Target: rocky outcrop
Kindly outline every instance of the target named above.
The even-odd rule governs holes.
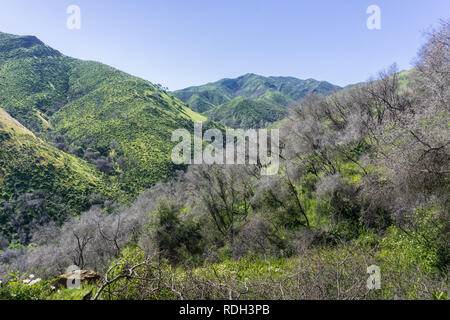
[[[80,281],[81,285],[90,284],[94,284],[98,282],[101,278],[101,276],[97,273],[93,271],[89,270],[81,270],[77,271],[74,271],[70,273],[64,274],[58,277],[58,278],[54,285],[56,287],[62,288],[63,287],[67,287],[67,282],[72,283],[77,279],[81,280]]]

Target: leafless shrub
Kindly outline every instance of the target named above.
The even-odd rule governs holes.
[[[253,195],[253,182],[249,174],[249,170],[246,166],[234,165],[222,166],[214,165],[210,166],[204,165],[191,167],[187,175],[188,189],[189,187],[192,201],[200,200],[203,205],[205,210],[210,216],[218,232],[223,236],[233,242],[239,225],[247,219],[250,209],[250,200]]]
[[[280,253],[280,248],[277,248],[273,241],[273,237],[276,237],[274,230],[270,223],[261,217],[257,217],[249,220],[237,235],[232,248],[232,254],[234,258],[239,258],[247,256],[250,254],[265,256],[278,256]]]

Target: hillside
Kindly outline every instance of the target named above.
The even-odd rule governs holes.
[[[204,113],[210,119],[221,122],[227,126],[234,128],[260,128],[265,127],[269,124],[284,118],[288,115],[289,111],[288,107],[293,101],[282,94],[278,92],[268,91],[265,95],[260,98],[251,99],[251,98],[236,97],[231,101],[215,107]]]
[[[88,209],[91,204],[102,204],[106,201],[129,201],[154,184],[170,176],[175,169],[170,158],[172,131],[179,128],[193,128],[193,121],[203,121],[207,119],[191,110],[183,103],[151,83],[97,62],[84,61],[68,57],[46,45],[34,36],[19,36],[0,33],[0,107],[2,111],[2,136],[0,154],[2,173],[0,184],[0,207],[4,206],[1,223],[8,238],[20,230],[25,230],[31,221],[62,220],[70,214],[78,214]],[[46,202],[38,209],[24,209],[16,201],[36,202],[43,197]],[[27,238],[26,231],[18,237],[23,240]],[[91,196],[98,200],[88,200]]]
[[[29,229],[34,225],[47,222],[51,219],[62,222],[67,216],[87,210],[92,203],[91,193],[114,199],[118,196],[117,190],[106,183],[104,176],[91,165],[85,161],[64,153],[44,142],[23,126],[0,107],[0,234],[26,243]]]
[[[422,299],[448,300],[450,215],[450,129],[450,66],[448,62],[450,27],[449,22],[428,36],[428,41],[419,51],[414,70],[399,73],[395,66],[383,71],[371,81],[353,86],[329,96],[309,95],[291,109],[290,116],[270,125],[279,129],[279,139],[270,139],[270,154],[278,162],[272,175],[262,175],[263,163],[229,165],[211,164],[195,165],[148,189],[133,202],[104,214],[105,207],[95,207],[58,225],[51,223],[31,232],[31,242],[21,246],[0,234],[0,299],[13,300],[71,299],[96,300],[295,300],[300,299],[333,300],[399,300]],[[82,196],[90,193],[86,185],[111,198],[118,192],[107,188],[123,187],[126,178],[143,183],[142,164],[154,161],[149,152],[159,148],[163,160],[165,145],[147,144],[164,140],[161,130],[184,122],[187,127],[200,116],[152,85],[99,64],[68,60],[68,100],[50,116],[44,104],[39,110],[25,103],[22,109],[42,122],[42,128],[33,132],[0,108],[1,169],[0,183],[3,198],[12,198],[2,204],[1,224],[5,233],[18,228],[17,240],[31,223],[45,223],[51,213],[57,219],[71,209],[57,205],[83,206]],[[277,98],[278,91],[268,91],[252,97],[235,96],[224,111],[217,106],[207,111],[234,121],[236,115],[226,113],[234,108],[251,117],[255,114],[251,101],[259,100],[261,108],[268,107],[267,99]],[[62,275],[72,264],[92,276],[81,283],[81,290],[63,286],[77,273]],[[124,167],[121,159],[135,155],[133,167]],[[48,198],[57,204],[41,210]],[[88,158],[91,164],[61,150]],[[60,150],[49,145],[44,139],[52,141]]]
[[[170,160],[171,143],[167,143],[173,130],[179,128],[192,128],[192,120],[205,120],[205,118],[189,109],[180,101],[151,83],[97,62],[82,61],[68,57],[49,47],[34,36],[17,36],[0,33],[0,107],[4,108],[9,114],[37,135],[46,140],[55,144],[64,151],[71,152],[96,164],[98,168],[108,174],[128,193],[136,195],[160,180],[166,178],[174,169]]]
[[[219,81],[201,86],[191,87],[173,92],[174,95],[186,103],[191,109],[210,116],[232,127],[247,126],[259,127],[263,124],[275,122],[285,117],[288,113],[287,106],[301,99],[309,93],[315,93],[327,96],[342,89],[327,82],[310,79],[302,80],[291,77],[266,77],[254,74],[247,74],[235,79],[223,79]]]

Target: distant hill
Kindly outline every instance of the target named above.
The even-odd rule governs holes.
[[[237,97],[228,102],[213,108],[204,113],[208,118],[221,122],[227,126],[235,128],[258,128],[265,127],[269,124],[280,120],[288,115],[288,106],[294,102],[279,92],[269,91],[260,98],[251,98]]]
[[[324,81],[318,81],[313,79],[303,80],[292,77],[266,77],[254,74],[247,74],[235,79],[223,79],[219,81],[201,86],[191,87],[173,92],[176,97],[183,101],[192,109],[232,127],[261,127],[284,118],[287,114],[289,105],[301,99],[309,93],[315,93],[325,95],[329,95],[343,89]]]

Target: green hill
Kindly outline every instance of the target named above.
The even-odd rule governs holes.
[[[77,214],[87,209],[92,202],[93,194],[104,194],[98,198],[114,200],[130,200],[157,182],[170,176],[175,169],[170,157],[172,147],[171,136],[172,131],[179,128],[193,129],[193,121],[205,121],[205,117],[191,110],[182,102],[150,82],[135,77],[98,62],[84,61],[68,57],[49,47],[34,36],[18,36],[0,33],[0,108],[2,108],[0,160],[2,164],[0,174],[0,201],[2,230],[10,236],[18,230],[17,226],[37,221],[52,219],[61,220],[69,214]],[[33,203],[42,198],[51,204],[24,210],[19,201]]]
[[[192,128],[192,120],[205,120],[205,118],[189,109],[181,102],[153,84],[97,62],[82,61],[68,57],[49,47],[34,36],[17,36],[0,33],[0,107],[4,108],[9,114],[41,138],[59,145],[65,151],[69,151],[94,163],[124,190],[132,195],[136,195],[160,180],[168,176],[174,169],[170,159],[170,151],[172,146],[170,142],[171,132],[178,128]]]
[[[254,126],[258,127],[264,124],[275,122],[285,117],[287,113],[287,106],[301,99],[309,93],[328,95],[341,90],[341,88],[326,82],[311,79],[303,80],[291,77],[266,77],[253,74],[247,74],[235,79],[223,79],[219,81],[201,86],[191,87],[173,92],[174,95],[183,101],[192,109],[210,116],[230,126]]]
[[[254,99],[241,97],[237,97],[228,102],[213,108],[206,112],[205,113],[210,119],[221,122],[230,127],[237,128],[258,128],[265,127],[269,124],[280,120],[288,115],[288,107],[293,101],[282,94],[278,92],[268,91],[263,97]]]
[[[0,232],[10,238],[14,238],[26,242],[29,228],[36,224],[47,223],[49,219],[62,221],[68,216],[88,209],[93,202],[92,195],[97,194],[99,196],[111,199],[116,199],[119,193],[115,186],[107,184],[104,175],[86,161],[67,154],[51,146],[37,137],[0,107]]]

